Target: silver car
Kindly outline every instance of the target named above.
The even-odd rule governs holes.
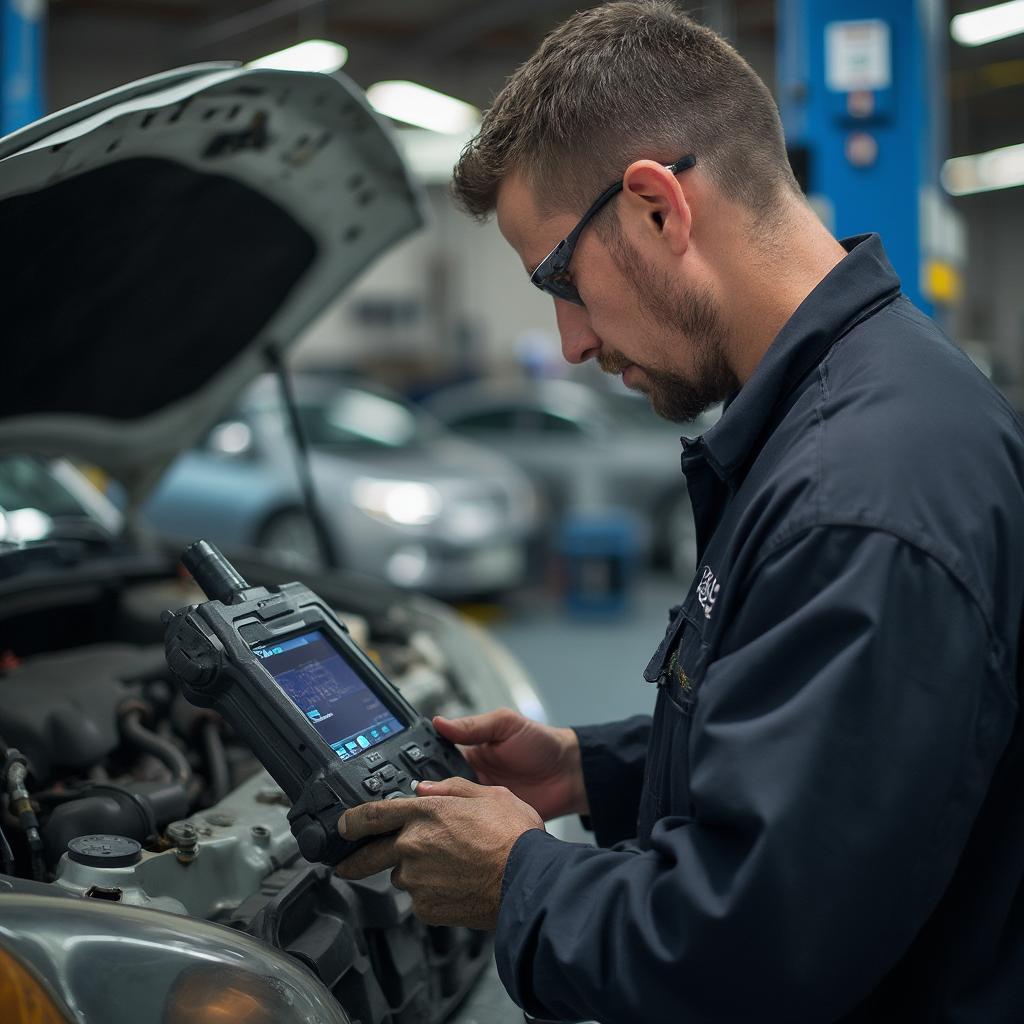
[[[557,522],[572,514],[582,515],[613,509],[632,511],[644,528],[641,546],[656,560],[667,562],[678,577],[688,582],[696,568],[696,541],[689,496],[679,468],[680,434],[699,435],[717,419],[717,410],[681,427],[658,419],[642,396],[601,390],[570,380],[493,380],[452,386],[433,393],[423,406],[457,433],[507,457],[523,469],[541,488]]]
[[[306,373],[292,376],[292,389],[302,430],[310,448],[310,471],[337,561],[351,570],[386,579],[390,583],[448,597],[498,592],[522,584],[527,571],[527,550],[539,523],[535,487],[510,460],[452,434],[443,425],[390,392],[362,382]],[[185,539],[202,535],[215,542],[247,545],[316,563],[321,554],[316,531],[304,506],[295,445],[276,378],[264,377],[198,445],[178,459],[144,507],[144,517],[164,535]]]

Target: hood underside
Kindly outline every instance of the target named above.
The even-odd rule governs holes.
[[[0,314],[6,392],[0,419],[0,450],[71,456],[105,467],[140,498],[176,454],[200,437],[253,377],[266,369],[268,349],[286,350],[306,327],[373,259],[422,224],[424,205],[395,148],[388,130],[366,104],[359,90],[344,77],[204,65],[156,76],[52,116],[0,141],[0,275],[5,296]]]

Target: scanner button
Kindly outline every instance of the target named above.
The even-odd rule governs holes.
[[[367,753],[364,757],[364,763],[368,766],[372,766],[380,764],[384,761],[384,755],[378,751]]]
[[[369,793],[374,794],[380,793],[383,789],[383,782],[375,776],[371,776],[363,780],[363,786]]]
[[[417,744],[410,744],[402,749],[408,761],[415,764],[426,760],[426,756]]]
[[[377,771],[376,775],[385,782],[389,782],[394,779],[397,773],[396,769],[391,764],[386,764]]]

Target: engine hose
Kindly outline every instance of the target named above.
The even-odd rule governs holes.
[[[13,875],[14,871],[14,857],[12,849],[3,831],[2,827],[0,827],[0,863],[3,873],[9,875]]]
[[[17,817],[19,824],[25,835],[29,849],[31,866],[33,877],[39,881],[45,881],[46,871],[43,840],[39,830],[39,824],[27,788],[28,769],[27,760],[18,750],[9,747],[4,762],[4,781],[8,794],[11,813]],[[4,860],[10,849],[4,837]]]
[[[223,799],[230,791],[230,772],[226,752],[217,721],[210,719],[203,722],[201,734],[205,756],[209,774],[209,785],[212,798],[215,803]]]
[[[158,735],[142,724],[142,709],[135,705],[129,705],[123,710],[120,722],[125,739],[138,748],[151,754],[163,763],[171,773],[173,779],[187,790],[193,781],[192,769],[186,757],[174,744]]]

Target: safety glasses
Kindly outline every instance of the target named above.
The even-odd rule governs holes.
[[[608,188],[596,199],[570,233],[559,242],[531,274],[530,281],[538,288],[556,297],[580,306],[585,306],[569,273],[569,266],[582,230],[592,219],[623,187],[621,180]],[[693,167],[697,158],[691,154],[666,167],[674,174]]]

